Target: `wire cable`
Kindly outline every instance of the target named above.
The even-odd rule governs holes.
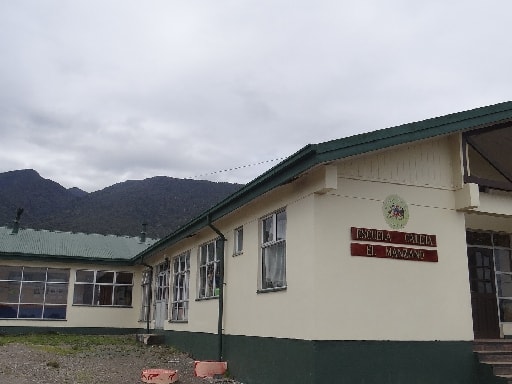
[[[192,177],[194,179],[199,177],[203,177],[220,173],[232,171],[251,167],[267,163],[275,162],[278,161],[283,160],[287,157],[280,157],[282,158],[277,158],[269,160],[266,160],[255,163],[238,166],[221,170],[219,170],[207,173],[196,175]]]

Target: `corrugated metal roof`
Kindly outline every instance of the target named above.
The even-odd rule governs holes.
[[[102,261],[128,261],[141,252],[156,242],[156,240],[147,238],[145,243],[141,243],[138,237],[133,237],[109,235],[63,232],[46,230],[20,229],[17,234],[13,234],[11,228],[0,227],[0,257],[9,258],[13,256],[47,259],[54,259],[75,261],[79,260]]]

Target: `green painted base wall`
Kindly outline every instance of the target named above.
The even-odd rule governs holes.
[[[229,374],[246,384],[287,384],[310,383],[318,384],[335,383],[360,384],[502,384],[506,381],[493,377],[491,368],[484,364],[480,364],[472,350],[472,342],[422,342],[378,341],[310,341],[226,335],[223,340],[223,355],[228,364]],[[216,360],[218,355],[218,336],[207,334],[166,331],[166,342],[190,353],[194,358],[204,360]]]

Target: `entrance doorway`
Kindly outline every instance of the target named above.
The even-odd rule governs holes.
[[[495,338],[500,338],[498,311],[496,291],[493,257],[492,249],[473,247],[468,246],[468,263],[470,283],[474,339]]]
[[[500,338],[500,324],[506,322],[512,322],[512,258],[511,235],[506,233],[474,231],[467,231],[467,246],[469,277],[470,281],[474,336],[476,338]]]
[[[169,289],[169,264],[167,261],[158,265],[156,269],[156,284],[155,307],[155,329],[163,329],[165,322],[168,318]]]

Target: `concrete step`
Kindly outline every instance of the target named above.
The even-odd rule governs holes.
[[[495,351],[489,351],[487,352],[477,352],[479,359],[479,361],[483,363],[490,364],[497,363],[495,364],[504,363],[508,363],[512,364],[512,352],[508,351],[503,352]]]
[[[508,339],[498,339],[496,340],[475,340],[473,344],[473,351],[478,353],[481,352],[512,352],[512,340]]]
[[[493,371],[494,375],[499,376],[505,375],[506,376],[510,376],[512,379],[512,364],[493,364]]]

